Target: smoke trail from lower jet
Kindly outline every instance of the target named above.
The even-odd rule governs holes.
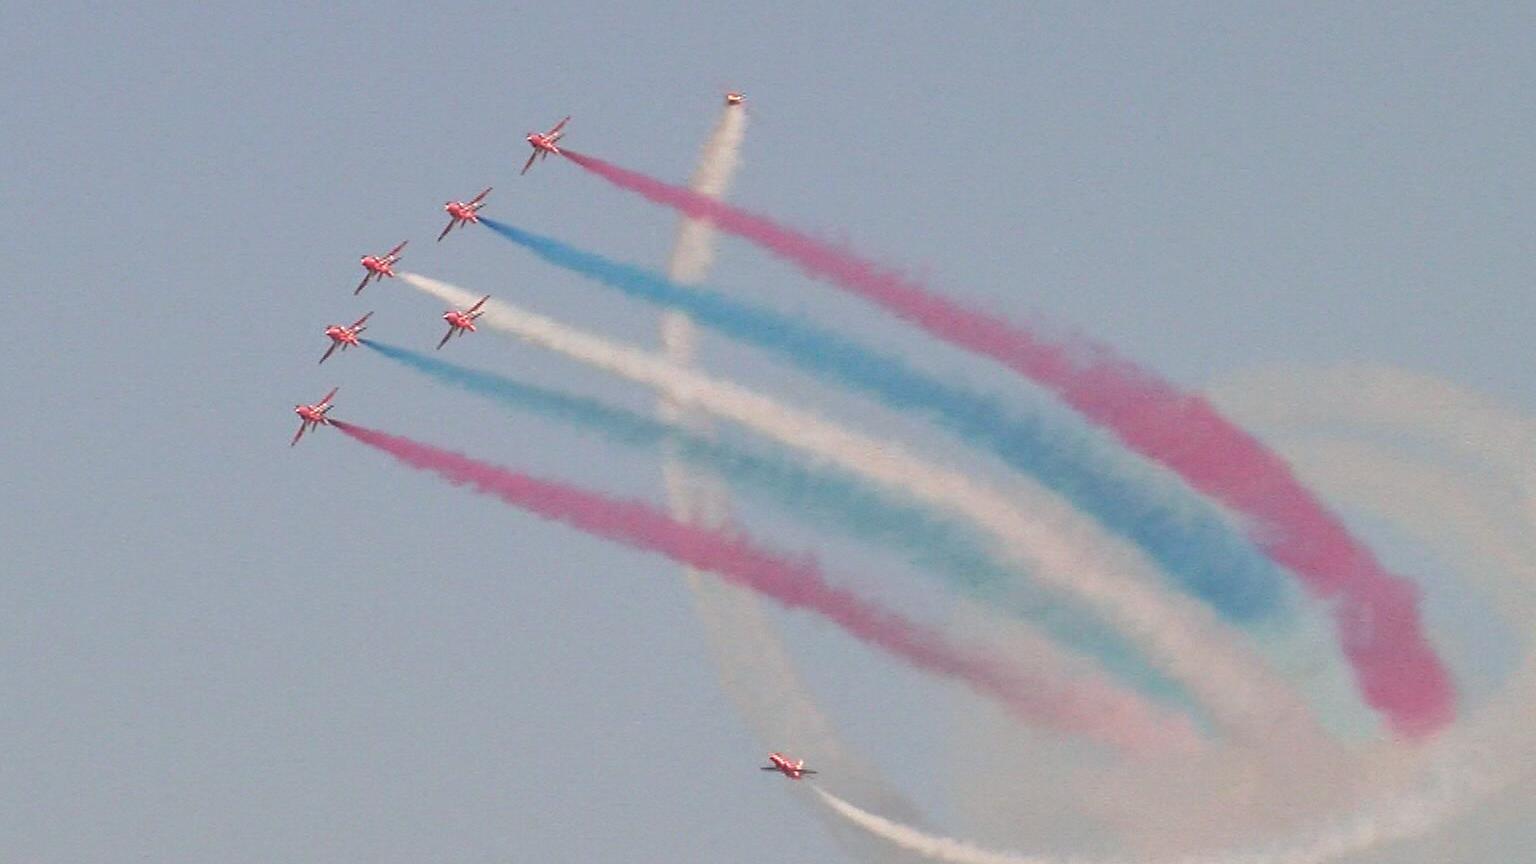
[[[1426,773],[1419,790],[1381,800],[1302,841],[1271,848],[1182,856],[1164,861],[1125,858],[1097,860],[1077,857],[1058,857],[987,849],[959,839],[928,833],[875,815],[819,787],[812,787],[822,802],[843,818],[907,851],[948,864],[1320,864],[1401,839],[1422,834],[1467,801],[1498,788],[1500,783],[1481,771],[1468,771],[1458,759],[1445,759]]]
[[[646,352],[616,344],[493,299],[480,320],[490,327],[657,390],[879,484],[915,496],[931,506],[952,511],[999,539],[1006,560],[1014,560],[1054,589],[1077,596],[1145,649],[1209,711],[1215,724],[1256,746],[1293,746],[1298,739],[1317,741],[1322,734],[1299,701],[1209,609],[1193,600],[1158,589],[1161,578],[1138,549],[1108,535],[1046,491],[1021,484],[1010,495],[998,492],[961,473],[920,460],[892,442],[866,436],[781,404],[761,394],[667,363]],[[463,289],[409,272],[399,272],[402,282],[455,305],[476,299]]]
[[[1515,622],[1527,621],[1536,605],[1536,519],[1513,510],[1536,495],[1536,483],[1517,472],[1536,456],[1536,423],[1434,379],[1381,369],[1328,371],[1286,369],[1281,372],[1242,375],[1218,389],[1215,398],[1227,410],[1269,432],[1296,427],[1305,434],[1282,448],[1303,477],[1334,500],[1403,527],[1447,560],[1464,562],[1458,570],[1496,598],[1497,607]],[[1528,648],[1523,662],[1485,709],[1465,712],[1461,721],[1426,748],[1387,744],[1379,753],[1410,765],[1407,780],[1366,792],[1366,805],[1315,830],[1265,849],[1137,860],[1175,864],[1317,864],[1427,833],[1456,814],[1493,801],[1499,791],[1536,773],[1536,738],[1529,719],[1536,708],[1536,653]],[[823,792],[821,800],[841,816],[904,849],[952,864],[1069,864],[1069,859],[994,850],[912,828]],[[1217,819],[1237,819],[1253,805],[1239,791],[1243,777],[1199,776]],[[1403,450],[1367,442],[1358,434],[1362,429],[1409,441]],[[1177,812],[1151,814],[1149,824],[1179,824]],[[1423,452],[1427,441],[1453,458],[1432,462]],[[1339,430],[1346,433],[1334,441],[1318,435],[1319,428]],[[1360,777],[1397,773],[1372,771],[1360,762]]]
[[[1137,707],[1121,698],[1105,701],[1106,692],[1055,686],[973,646],[952,643],[941,631],[918,624],[828,582],[812,558],[780,556],[739,532],[688,525],[643,502],[610,498],[599,493],[491,465],[451,451],[334,419],[331,424],[351,438],[390,455],[409,467],[432,472],[455,486],[463,486],[547,519],[561,522],[591,535],[660,554],[750,588],[788,608],[814,612],[855,637],[923,671],[959,680],[1031,723],[1108,738],[1132,750],[1191,749],[1198,743],[1191,725],[1178,721],[1160,728],[1121,725],[1115,716]]]
[[[994,360],[1051,390],[1087,418],[1111,430],[1132,449],[1171,468],[1195,488],[1252,517],[1251,536],[1274,560],[1294,571],[1312,594],[1331,603],[1336,630],[1367,703],[1382,713],[1397,732],[1411,737],[1430,733],[1453,721],[1456,699],[1447,671],[1424,634],[1414,585],[1383,567],[1371,549],[1353,536],[1340,520],[1295,478],[1286,462],[1196,394],[1188,393],[1100,345],[1080,339],[1058,343],[1000,317],[970,309],[933,292],[915,280],[767,218],[577,152],[564,150],[566,158],[613,184],[750,241],[796,264],[805,272],[858,295],[950,343]]]

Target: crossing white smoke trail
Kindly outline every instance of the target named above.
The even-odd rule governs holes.
[[[763,607],[751,593],[684,566],[683,574],[725,690],[765,749],[812,754],[816,761],[845,782],[844,786],[905,821],[921,821],[919,810],[882,777],[873,762],[851,751],[816,702]],[[671,514],[679,519],[717,528],[729,518],[729,505],[725,483],[714,474],[690,465],[667,452],[661,465]],[[725,196],[738,165],[748,117],[743,104],[727,102],[703,147],[689,188],[714,198]],[[681,217],[667,267],[667,277],[684,284],[704,280],[713,264],[715,233],[708,221]],[[679,366],[692,366],[696,355],[697,329],[686,313],[670,310],[663,313],[659,329],[665,358]],[[835,838],[852,853],[876,860],[887,850],[843,821],[831,816],[827,822]],[[707,417],[661,394],[657,408],[663,420],[707,435]]]
[[[999,539],[1001,551],[1049,586],[1079,598],[1139,644],[1208,709],[1214,721],[1235,738],[1258,747],[1322,746],[1322,736],[1293,693],[1208,609],[1192,599],[1163,591],[1164,581],[1141,551],[1106,533],[1045,490],[1021,480],[1017,491],[1006,495],[963,474],[917,458],[893,442],[857,433],[726,381],[712,378],[632,347],[617,344],[493,299],[481,320],[487,326],[657,390],[678,401],[749,428],[776,441],[970,520]],[[402,281],[449,304],[463,305],[478,298],[458,287],[412,273],[401,272]]]

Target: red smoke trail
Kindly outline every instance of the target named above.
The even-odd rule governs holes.
[[[1153,716],[1140,700],[1088,679],[1065,693],[972,647],[954,645],[941,634],[829,584],[815,562],[807,557],[789,559],[767,551],[740,533],[685,524],[646,504],[609,498],[600,494],[482,463],[460,454],[340,421],[331,421],[335,427],[356,440],[387,453],[411,467],[431,471],[454,485],[466,486],[543,517],[565,523],[590,534],[663,555],[760,592],[788,608],[808,610],[824,616],[856,638],[879,647],[924,671],[961,679],[986,696],[993,697],[1028,722],[1091,736],[1128,749],[1191,748],[1197,742],[1192,726],[1182,717]]]
[[[1447,725],[1454,717],[1454,695],[1449,675],[1422,631],[1416,587],[1388,570],[1295,477],[1286,463],[1198,395],[1186,393],[1102,346],[1081,342],[1058,345],[1001,318],[962,307],[929,291],[914,280],[763,217],[583,154],[562,150],[571,161],[618,186],[748,240],[795,264],[812,277],[825,279],[880,306],[949,343],[996,360],[1050,390],[1090,420],[1111,429],[1128,447],[1175,470],[1194,488],[1255,519],[1249,534],[1272,559],[1294,571],[1313,594],[1332,603],[1338,637],[1366,702],[1383,713],[1398,734],[1423,735]]]

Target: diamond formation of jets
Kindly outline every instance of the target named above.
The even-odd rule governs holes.
[[[409,241],[403,241],[383,256],[364,255],[359,261],[367,272],[362,280],[354,291],[355,295],[360,293],[370,280],[394,276],[392,266],[399,261],[401,252]]]
[[[773,752],[768,755],[769,765],[759,767],[762,771],[776,771],[793,780],[801,780],[804,776],[815,774],[819,772],[804,767],[804,759],[793,761],[779,752]]]
[[[545,133],[529,132],[525,139],[533,149],[520,174],[525,174],[537,159],[541,160],[551,153],[560,153],[557,143],[564,134],[563,128],[571,118],[567,116]]]
[[[296,445],[305,432],[317,428],[322,425],[330,425],[330,421],[326,415],[332,406],[332,400],[340,388],[332,389],[323,399],[316,403],[308,405],[300,404],[295,406],[294,411],[301,419],[301,425],[291,442],[290,447]]]
[[[344,326],[337,324],[330,324],[325,330],[325,335],[331,339],[331,344],[318,363],[323,363],[339,348],[344,352],[347,347],[358,345],[359,336],[366,328],[365,323],[374,312],[370,311],[349,326]]]
[[[442,319],[450,325],[447,332],[437,345],[438,350],[442,348],[450,338],[458,334],[476,331],[475,320],[485,313],[483,307],[491,295],[487,295],[465,310],[452,309],[442,314]]]
[[[446,202],[443,208],[450,216],[450,221],[437,238],[439,242],[454,228],[467,223],[479,223],[478,210],[484,206],[486,197],[493,187],[487,187],[467,202],[453,201]]]

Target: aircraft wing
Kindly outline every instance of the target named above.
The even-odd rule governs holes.
[[[356,295],[360,293],[374,275],[372,271],[368,271],[353,293]]]
[[[563,128],[569,121],[572,118],[568,115],[557,123],[547,134],[547,136],[558,136]]]
[[[457,223],[457,219],[451,219],[447,226],[443,230],[440,234],[437,239],[440,242],[452,229]]]
[[[301,421],[301,425],[298,431],[292,440],[290,444],[291,447],[295,445],[305,432],[307,424]]]
[[[481,309],[482,306],[490,299],[490,295],[486,295],[466,310],[466,314],[473,313]]]
[[[385,257],[389,259],[396,259],[405,246],[407,245],[408,241],[403,241],[387,253]]]
[[[332,355],[341,343],[333,340],[332,343],[318,363],[322,363]]]
[[[532,166],[535,160],[541,151],[536,148],[530,155],[527,161],[519,174],[525,174]]]
[[[339,386],[332,389],[316,406],[322,408],[329,405],[335,395],[339,390]]]
[[[370,311],[353,323],[349,329],[356,331],[370,318],[373,313],[374,312]]]
[[[467,203],[470,207],[482,201],[494,187],[487,187]]]
[[[440,350],[453,335],[455,331],[454,327],[450,326],[450,328],[443,338],[440,341],[436,347]]]

